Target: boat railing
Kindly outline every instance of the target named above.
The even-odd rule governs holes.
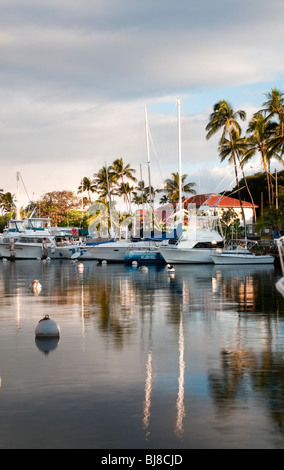
[[[226,242],[224,247],[226,250],[243,251],[249,251],[253,249],[254,247],[258,245],[258,242],[254,240],[244,239],[233,239]]]

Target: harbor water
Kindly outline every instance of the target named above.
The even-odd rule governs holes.
[[[147,272],[122,264],[100,264],[95,261],[72,263],[67,260],[54,260],[44,263],[38,260],[7,262],[0,262],[0,449],[9,449],[284,449],[284,300],[274,285],[282,274],[273,266],[241,266],[187,265],[175,266],[175,273],[168,273],[165,265],[149,266]],[[35,338],[36,325],[46,314],[60,326],[60,338],[42,339]],[[43,285],[39,293],[32,292],[29,287],[35,278]]]

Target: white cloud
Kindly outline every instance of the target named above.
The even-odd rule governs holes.
[[[118,155],[137,169],[137,175],[141,164],[145,180],[147,175],[144,118],[144,103],[147,103],[149,123],[155,149],[151,154],[152,182],[158,186],[177,169],[177,153],[176,96],[182,97],[182,172],[188,174],[191,182],[196,176],[203,192],[215,190],[223,176],[225,166],[220,165],[217,147],[218,137],[206,142],[205,129],[213,104],[223,98],[233,102],[234,107],[245,110],[250,114],[265,101],[263,93],[269,91],[270,86],[284,87],[282,37],[284,5],[282,0],[255,0],[235,2],[228,0],[208,1],[136,0],[99,0],[95,2],[71,0],[58,2],[54,0],[0,0],[1,15],[0,52],[1,105],[0,110],[0,154],[1,172],[0,187],[9,190],[16,171],[21,171],[30,193],[39,195],[48,190],[77,188],[82,175],[91,176],[107,161],[109,165]]]

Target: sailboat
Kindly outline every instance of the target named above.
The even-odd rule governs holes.
[[[150,195],[150,225],[151,229],[147,234],[144,230],[144,224],[143,227],[143,234],[142,238],[134,238],[131,240],[115,240],[102,243],[99,245],[88,248],[88,254],[98,261],[121,262],[131,263],[132,261],[157,263],[165,263],[165,261],[159,250],[161,244],[167,244],[169,239],[177,236],[175,231],[169,234],[159,233],[153,229],[153,207],[152,198]],[[151,186],[150,163],[149,149],[148,126],[146,107],[145,105],[145,115],[146,135],[147,151],[148,173],[150,193],[151,193]]]
[[[166,262],[170,264],[213,263],[211,255],[212,250],[224,245],[223,244],[223,238],[221,226],[219,218],[215,216],[196,215],[190,217],[187,229],[183,231],[182,235],[175,243],[169,242],[168,246],[161,246],[159,249]],[[179,218],[181,223],[183,219],[182,202],[182,182],[181,159],[181,137],[180,114],[180,98],[177,99],[178,111],[178,144],[179,178]]]

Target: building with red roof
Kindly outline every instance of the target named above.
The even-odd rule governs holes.
[[[233,209],[234,211],[240,219],[241,225],[243,225],[241,205],[239,199],[214,193],[197,195],[196,195],[186,199],[183,202],[183,209],[187,211],[194,210],[203,210],[212,215],[218,215],[221,217],[223,212],[229,209]],[[179,210],[179,203],[174,203],[172,204],[167,204],[159,207],[156,212],[157,217],[161,220],[165,221]],[[246,201],[242,201],[246,222],[247,226],[254,223],[254,215],[253,204]],[[254,207],[257,208],[256,204]]]

